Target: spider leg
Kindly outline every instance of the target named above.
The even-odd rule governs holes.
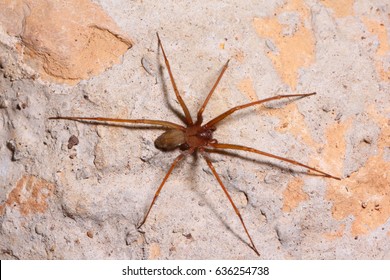
[[[197,124],[201,124],[203,120],[203,119],[202,115],[205,108],[208,103],[208,102],[216,88],[220,81],[225,71],[227,70],[230,59],[225,63],[225,64],[222,69],[220,74],[217,79],[209,93],[200,109],[199,110],[197,114]]]
[[[259,154],[265,156],[273,158],[290,163],[296,165],[301,166],[318,173],[325,177],[332,178],[338,180],[342,180],[338,177],[336,177],[317,169],[306,165],[296,161],[286,158],[278,156],[268,153],[252,148],[244,146],[231,144],[214,143],[210,143],[209,146],[219,149],[229,149],[246,151]]]
[[[176,96],[184,112],[187,123],[187,125],[192,125],[193,123],[192,118],[187,107],[178,90],[171,70],[169,62],[166,55],[161,41],[158,33],[157,33],[158,43],[161,48],[164,58],[165,63],[168,71],[173,88]]]
[[[183,159],[186,154],[180,154],[173,162],[171,166],[165,176],[162,182],[156,192],[153,199],[145,216],[143,220],[138,227],[139,228],[145,223],[148,216],[159,194],[168,178],[175,167],[180,160]]]
[[[113,118],[93,117],[75,117],[59,116],[57,117],[51,117],[48,119],[59,119],[77,121],[87,121],[106,122],[127,123],[137,123],[146,124],[157,125],[173,129],[176,129],[184,131],[186,127],[177,124],[165,121],[158,120],[142,119],[117,119]]]
[[[208,157],[203,153],[202,154],[212,172],[215,177],[220,185],[222,189],[226,195],[232,206],[233,207],[236,214],[240,220],[243,227],[250,241],[250,246],[255,252],[259,257],[260,255],[254,244],[250,235],[247,229],[240,213],[238,209],[235,205],[231,197],[223,183],[215,169]]]
[[[264,103],[270,101],[276,100],[284,98],[297,97],[305,97],[310,96],[316,94],[314,91],[313,93],[305,94],[300,94],[284,95],[280,95],[260,100],[241,105],[232,108],[220,115],[216,117],[210,121],[204,126],[208,127],[212,127],[213,126],[230,115],[236,111],[252,106]]]

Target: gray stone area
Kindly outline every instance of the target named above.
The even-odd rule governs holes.
[[[177,166],[168,180],[143,227],[137,229],[158,187],[179,151],[163,152],[155,149],[154,140],[165,130],[138,125],[123,127],[47,119],[54,116],[108,117],[125,119],[148,118],[181,123],[182,111],[174,95],[161,52],[158,48],[156,32],[160,34],[179,89],[193,117],[209,91],[226,61],[231,58],[229,67],[204,112],[207,121],[234,106],[280,94],[318,92],[313,96],[302,99],[282,100],[240,111],[221,122],[213,136],[222,143],[241,144],[295,160],[340,177],[341,181],[308,174],[306,169],[273,159],[243,152],[211,153],[212,162],[241,213],[262,259],[390,259],[390,110],[389,1],[345,1],[345,7],[333,6],[326,1],[126,1],[94,0],[134,44],[115,64],[98,74],[71,84],[45,78],[34,65],[25,61],[20,51],[23,43],[0,27],[0,259],[254,259],[258,258],[248,245],[248,239],[232,207],[202,157],[188,157]]]

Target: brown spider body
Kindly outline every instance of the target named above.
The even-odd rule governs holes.
[[[216,129],[214,127],[210,128],[196,124],[193,125],[186,128],[185,135],[186,143],[184,143],[184,150],[191,149],[189,148],[197,150],[200,148],[203,148],[208,146],[208,145],[212,143],[216,143],[218,141],[215,139],[213,139],[213,133]]]
[[[216,124],[232,114],[236,111],[249,107],[270,101],[294,97],[308,97],[317,93],[301,94],[279,95],[237,106],[230,109],[203,125],[203,119],[202,114],[209,100],[228,66],[229,60],[224,66],[219,76],[198,112],[197,117],[197,121],[194,123],[186,105],[183,100],[177,88],[170,66],[160,39],[157,33],[158,42],[163,54],[165,62],[175,94],[185,115],[185,126],[170,122],[161,120],[143,119],[120,119],[100,117],[52,117],[48,119],[59,119],[77,121],[87,121],[105,124],[108,122],[156,125],[163,127],[168,130],[155,140],[155,147],[164,151],[170,151],[178,148],[182,151],[174,160],[160,185],[156,191],[152,201],[142,221],[138,227],[140,227],[145,223],[150,212],[159,194],[176,165],[187,155],[195,153],[199,151],[204,159],[227,197],[240,221],[250,242],[248,244],[258,256],[259,254],[249,233],[238,209],[235,205],[231,197],[208,156],[207,152],[230,149],[249,152],[283,161],[295,165],[303,167],[315,172],[320,176],[340,180],[340,178],[336,177],[317,169],[296,161],[258,150],[257,149],[235,144],[218,143],[213,137],[213,133],[216,129]]]
[[[174,129],[166,131],[155,140],[155,146],[159,149],[165,151],[169,151],[179,148],[184,151],[191,149],[191,153],[208,146],[213,143],[217,143],[217,139],[213,139],[213,132],[217,129],[214,127],[203,126],[197,123],[196,123],[187,127],[182,130],[178,129]]]
[[[154,142],[156,147],[157,148],[163,151],[169,151],[173,150],[186,143],[186,135],[184,131],[176,129],[172,129],[165,132],[158,137]]]

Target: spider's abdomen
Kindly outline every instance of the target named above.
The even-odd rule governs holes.
[[[185,135],[183,131],[177,129],[173,129],[165,132],[161,135],[155,140],[155,145],[158,149],[168,151],[173,150],[179,146],[185,143]]]

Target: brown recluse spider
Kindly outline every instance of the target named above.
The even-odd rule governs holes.
[[[139,228],[145,223],[150,212],[165,183],[175,167],[185,156],[199,152],[206,162],[231,204],[242,225],[249,240],[248,246],[252,248],[257,255],[260,255],[248,231],[240,213],[205,151],[230,149],[250,152],[280,160],[303,167],[315,172],[321,176],[339,180],[341,179],[317,169],[293,160],[275,155],[252,148],[240,145],[223,143],[219,143],[213,137],[213,133],[216,129],[216,125],[224,119],[239,110],[270,101],[294,97],[307,97],[316,94],[315,92],[307,94],[301,94],[279,95],[237,106],[230,109],[222,114],[203,124],[203,113],[211,97],[222,77],[228,67],[229,59],[224,65],[217,79],[199,110],[197,114],[197,119],[194,123],[189,111],[178,90],[166,55],[158,33],[157,34],[158,44],[162,51],[166,67],[177,99],[185,115],[185,126],[166,121],[146,119],[120,119],[100,117],[67,117],[61,116],[48,118],[50,119],[59,119],[77,121],[86,121],[99,122],[106,124],[111,122],[116,123],[121,123],[144,124],[160,126],[168,130],[155,140],[155,147],[163,151],[170,151],[178,148],[182,151],[174,160],[158,188],[148,209],[142,221],[137,228]]]

